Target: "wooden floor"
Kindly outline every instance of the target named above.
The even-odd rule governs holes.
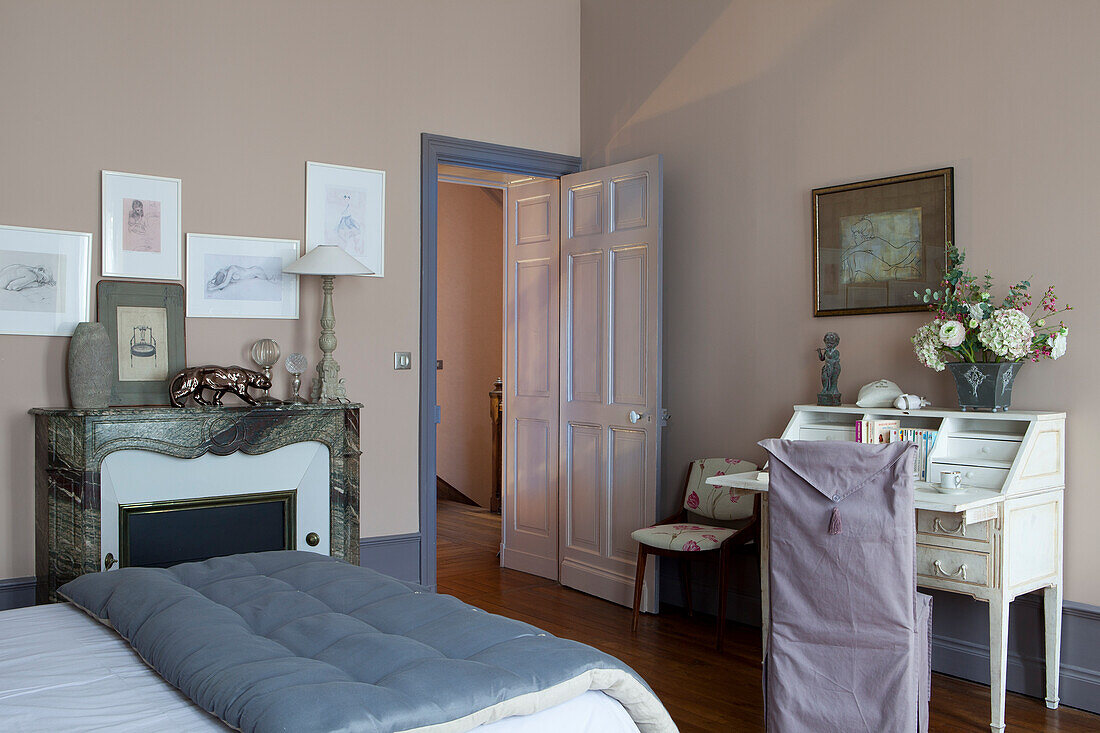
[[[438,504],[438,589],[484,609],[534,624],[556,635],[586,643],[614,655],[633,667],[651,686],[664,703],[682,732],[763,731],[759,629],[731,624],[726,634],[726,650],[720,655],[713,648],[713,617],[691,618],[675,613],[642,616],[637,635],[630,633],[630,610],[532,575],[499,568],[496,554],[499,547],[500,517],[478,508],[442,501]],[[989,731],[989,688],[943,675],[933,675],[931,731]],[[1009,693],[1007,708],[1008,731],[1100,731],[1100,717],[1069,708],[1049,712],[1041,700]]]

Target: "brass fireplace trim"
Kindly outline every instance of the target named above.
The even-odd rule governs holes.
[[[126,518],[132,514],[144,514],[159,513],[197,508],[244,505],[280,501],[284,504],[284,546],[289,550],[296,550],[296,489],[246,494],[180,499],[119,505],[119,548],[120,556],[119,567],[129,567],[129,532]]]

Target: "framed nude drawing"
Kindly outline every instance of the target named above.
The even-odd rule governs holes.
[[[106,277],[122,277],[146,279],[181,280],[182,256],[181,227],[181,181],[176,179],[103,170],[102,175],[102,274]]]
[[[382,277],[384,272],[384,245],[385,171],[311,162],[307,162],[306,205],[306,252],[310,251],[319,244],[337,244],[374,273],[363,277]]]
[[[184,340],[184,290],[180,284],[170,284],[100,281],[97,287],[98,319],[105,325],[112,344],[112,378],[111,405],[156,405],[169,403],[168,383],[185,365]]]
[[[299,287],[297,276],[282,271],[299,257],[299,241],[291,240],[188,233],[186,241],[187,277],[187,317],[298,319],[299,313]]]
[[[0,226],[0,334],[71,336],[77,324],[90,319],[91,248],[93,235],[86,233],[6,226]]]
[[[817,189],[812,192],[814,316],[825,316],[920,311],[928,309],[913,293],[940,286],[945,269],[946,245],[953,240],[953,167]]]

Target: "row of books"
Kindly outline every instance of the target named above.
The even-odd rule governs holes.
[[[914,464],[914,480],[927,481],[929,459],[939,431],[927,429],[902,428],[899,420],[880,420],[865,418],[856,423],[856,438],[859,443],[888,443],[902,441],[914,442],[917,446],[917,454]]]

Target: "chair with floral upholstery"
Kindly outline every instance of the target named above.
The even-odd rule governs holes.
[[[633,610],[632,631],[637,629],[647,556],[651,554],[679,559],[686,609],[691,615],[690,559],[716,549],[719,553],[719,590],[717,647],[720,651],[723,643],[730,554],[734,547],[755,540],[758,536],[759,495],[749,496],[730,488],[708,485],[706,479],[716,476],[757,470],[757,465],[740,459],[708,458],[693,461],[689,467],[679,511],[655,525],[634,531],[631,536],[639,543]],[[695,522],[693,517],[701,517],[703,521]]]

